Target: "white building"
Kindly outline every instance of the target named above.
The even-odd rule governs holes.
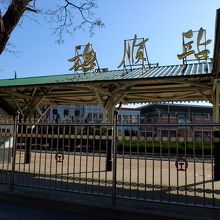
[[[101,110],[98,104],[74,104],[76,105],[71,105],[59,106],[51,108],[47,114],[46,115],[46,120],[52,123],[82,123],[95,124],[106,123],[107,121],[106,117],[105,116]],[[119,131],[120,132],[128,134],[131,133],[137,135],[139,130],[139,126],[138,125],[140,121],[140,110],[129,108],[121,108],[118,114],[118,123],[120,126],[118,127]],[[132,124],[133,126],[130,126],[127,124]],[[137,125],[138,126],[134,126],[136,123]]]

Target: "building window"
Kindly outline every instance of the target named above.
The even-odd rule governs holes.
[[[131,123],[134,124],[138,123],[138,115],[132,115],[131,118]]]
[[[66,109],[64,111],[64,116],[68,116],[69,115],[69,111],[70,110]]]
[[[99,113],[99,119],[101,123],[103,120],[103,114]]]
[[[169,130],[170,136],[171,137],[176,137],[176,131],[172,130],[170,132]]]
[[[80,115],[80,110],[75,110],[75,117],[81,116]]]
[[[129,119],[128,115],[123,115],[123,122],[124,124],[128,124]]]
[[[88,119],[89,121],[92,120],[92,113],[88,113]]]
[[[170,112],[168,115],[168,117],[176,117],[176,116],[175,112]]]
[[[186,121],[186,117],[184,113],[179,113],[178,116],[178,123],[180,124],[184,124]]]
[[[168,118],[168,114],[166,113],[162,113],[161,116],[163,118]]]
[[[118,123],[121,124],[121,115],[118,115]]]
[[[208,113],[194,113],[192,114],[193,118],[210,118],[210,114]]]
[[[52,111],[53,115],[57,115],[58,113],[58,109],[53,109]]]

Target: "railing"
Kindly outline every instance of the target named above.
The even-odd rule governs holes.
[[[132,199],[189,205],[220,208],[220,187],[218,163],[220,156],[218,149],[220,145],[215,133],[220,128],[219,124],[146,124],[127,125],[107,124],[40,124],[36,125],[30,124],[0,124],[0,139],[1,143],[0,154],[0,182],[12,186],[23,186],[101,195],[112,196],[113,202],[118,198]],[[121,132],[117,132],[117,128],[126,126],[126,135]],[[134,130],[139,132],[131,132]]]

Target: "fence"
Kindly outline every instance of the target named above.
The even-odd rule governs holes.
[[[125,125],[107,124],[40,124],[36,125],[30,124],[18,124],[8,123],[0,125],[0,182],[9,185],[12,191],[13,186],[20,186],[31,187],[108,196],[112,197],[113,203],[119,198],[152,201],[166,203],[172,203],[196,206],[202,206],[216,208],[220,208],[220,182],[216,174],[220,155],[217,156],[219,139],[212,137],[219,126],[215,124],[184,124],[179,125],[173,124],[138,124],[126,125],[128,131],[125,136],[116,129]],[[134,137],[132,130],[135,125],[139,131]],[[143,132],[144,128],[151,128],[153,132]]]

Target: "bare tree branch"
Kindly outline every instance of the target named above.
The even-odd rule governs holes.
[[[58,43],[62,43],[63,41],[63,37],[65,33],[72,35],[72,33],[79,29],[84,30],[87,28],[92,36],[94,33],[94,28],[97,27],[104,27],[104,25],[101,19],[93,19],[94,15],[92,11],[96,6],[94,2],[94,0],[86,0],[86,2],[78,5],[74,4],[72,0],[63,0],[63,4],[62,5],[58,5],[56,9],[54,10],[48,10],[46,13],[47,16],[49,16],[49,21],[50,23],[54,23],[58,24],[53,28],[53,32],[58,38]]]
[[[30,7],[26,7],[25,10],[28,11],[36,13],[38,13],[38,10]]]
[[[54,33],[58,38],[58,43],[62,43],[64,34],[69,33],[71,36],[73,32],[79,29],[85,30],[86,27],[89,31],[92,36],[94,33],[94,27],[103,27],[104,25],[101,19],[94,19],[93,9],[97,7],[96,6],[94,0],[84,0],[84,3],[75,4],[73,0],[59,0],[62,4],[56,7],[56,9],[47,11],[44,13],[48,16],[51,23],[55,23]],[[0,10],[0,56],[5,49],[11,34],[15,27],[19,24],[21,20],[26,14],[25,12],[38,13],[41,11],[36,8],[36,0],[0,0],[0,6],[4,5],[5,6],[7,5],[5,14],[2,16]]]

